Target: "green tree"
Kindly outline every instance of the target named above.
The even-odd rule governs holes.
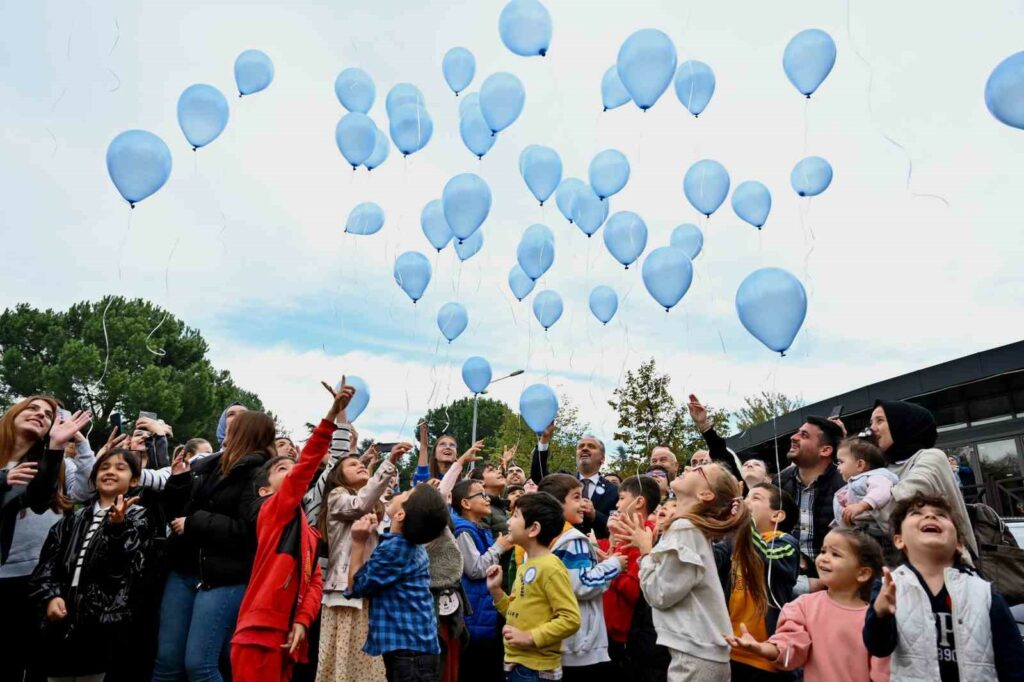
[[[563,471],[575,471],[575,452],[578,441],[587,431],[590,425],[580,422],[578,408],[567,395],[560,395],[559,400],[559,408],[555,420],[555,430],[550,444],[548,465],[551,472]],[[517,446],[515,462],[526,470],[528,475],[532,451],[537,441],[537,436],[517,412],[510,410],[503,422],[497,439],[500,449]]]
[[[466,397],[431,409],[422,419],[427,420],[431,449],[439,436],[445,434],[453,435],[458,443],[460,453],[468,449],[472,444],[473,398]],[[485,441],[485,455],[495,453],[498,443],[498,435],[507,414],[515,414],[505,403],[491,398],[481,397],[478,402],[477,439]]]
[[[140,410],[152,411],[173,427],[177,441],[200,436],[214,442],[217,422],[223,407],[236,400],[254,409],[264,409],[258,396],[235,385],[229,373],[215,369],[207,359],[208,345],[199,333],[151,302],[107,296],[100,301],[76,303],[66,311],[38,310],[24,303],[0,313],[0,408],[5,409],[23,395],[46,392],[58,398],[68,409],[90,409],[94,416],[93,438],[105,439],[107,429],[103,426],[115,412],[123,414],[126,421],[134,420]]]
[[[733,414],[738,430],[743,431],[762,423],[770,421],[774,418],[804,406],[801,396],[791,397],[781,393],[763,391],[756,395],[744,397],[745,405]]]

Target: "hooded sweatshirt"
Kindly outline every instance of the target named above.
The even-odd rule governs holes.
[[[235,401],[230,404],[223,410],[218,422],[216,430],[216,437],[219,445],[222,449],[224,446],[224,441],[227,431],[227,414],[229,409],[234,406],[241,406],[246,407],[242,403]]]

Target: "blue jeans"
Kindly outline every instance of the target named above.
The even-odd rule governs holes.
[[[522,665],[517,664],[512,670],[505,673],[507,682],[537,682],[540,680],[539,673]]]
[[[161,606],[157,658],[152,678],[153,682],[222,682],[219,666],[222,653],[228,645],[235,628],[238,612],[247,586],[239,585],[200,590],[197,577],[171,572],[168,577]]]

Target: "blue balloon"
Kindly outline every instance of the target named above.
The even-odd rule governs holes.
[[[373,151],[368,159],[363,163],[369,172],[382,165],[389,155],[391,144],[387,135],[375,126],[375,141]]]
[[[549,147],[537,145],[530,145],[523,150],[519,158],[519,166],[520,172],[530,191],[542,206],[558,187],[562,176],[562,163],[557,151]]]
[[[472,83],[476,68],[476,62],[472,53],[464,47],[453,47],[445,55],[442,62],[442,69],[445,80],[456,96]]]
[[[510,271],[508,277],[508,283],[511,290],[518,301],[521,301],[531,293],[535,285],[535,281],[528,276],[517,263]]]
[[[120,133],[108,146],[106,157],[106,165],[111,179],[121,195],[133,208],[136,204],[159,190],[169,178],[172,166],[172,157],[169,149],[159,136],[144,130],[130,130]]]
[[[799,196],[813,197],[819,194],[829,187],[833,177],[833,170],[830,164],[825,159],[815,156],[805,158],[796,164],[791,173],[791,185]]]
[[[543,384],[532,384],[521,393],[519,406],[521,415],[531,429],[538,435],[554,422],[559,407],[557,397],[551,388]]]
[[[479,394],[485,391],[492,379],[492,369],[489,363],[485,358],[478,356],[470,356],[464,363],[462,367],[462,378],[468,389],[475,394]]]
[[[204,84],[194,84],[185,89],[180,96],[177,105],[177,114],[179,125],[187,140],[195,150],[208,144],[218,137],[226,127],[229,115],[228,103],[223,94],[215,87]]]
[[[482,230],[478,230],[464,240],[458,241],[454,244],[454,248],[461,262],[466,261],[482,249],[484,239]]]
[[[829,34],[819,29],[807,29],[794,36],[786,46],[783,57],[783,67],[787,77],[800,93],[809,98],[827,77],[834,65],[836,57],[836,46]]]
[[[573,211],[573,222],[590,238],[603,224],[609,213],[609,203],[607,199],[600,199],[588,184],[576,193]]]
[[[389,117],[392,117],[396,108],[404,104],[415,104],[425,108],[426,104],[423,94],[416,86],[409,83],[399,83],[392,87],[386,96],[385,105],[386,111]]]
[[[708,217],[718,209],[728,195],[730,180],[728,173],[724,167],[716,161],[708,159],[704,159],[693,164],[688,170],[684,178],[683,188],[685,196],[694,208]]]
[[[524,273],[533,280],[537,280],[546,273],[553,263],[555,255],[555,248],[554,235],[545,225],[535,224],[525,230],[517,248],[517,260]]]
[[[734,211],[738,217],[759,229],[765,224],[771,209],[772,202],[770,192],[765,185],[757,181],[746,181],[739,184],[733,192],[731,203]]]
[[[337,98],[344,108],[351,112],[367,114],[374,103],[376,92],[374,82],[366,72],[358,68],[350,67],[341,71],[336,78],[334,89]]]
[[[459,103],[459,113],[460,119],[466,115],[468,111],[475,108],[478,112],[480,108],[479,101],[479,92],[474,92],[466,95]]]
[[[456,302],[450,302],[443,305],[439,310],[437,314],[437,323],[440,330],[443,335],[450,343],[458,337],[466,328],[468,324],[468,314],[465,307],[461,304]]]
[[[463,173],[450,179],[443,190],[442,201],[444,216],[454,235],[460,240],[465,240],[475,232],[487,218],[490,210],[492,199],[490,188],[480,176],[472,173]]]
[[[642,254],[646,246],[648,233],[646,225],[641,217],[632,211],[621,211],[612,215],[608,220],[604,232],[604,243],[613,257],[624,265],[626,269]]]
[[[419,105],[409,103],[396,106],[389,120],[389,129],[391,137],[397,148],[406,156],[410,155],[423,148],[431,140],[433,129],[433,122],[427,110]]]
[[[656,29],[642,29],[629,36],[619,50],[616,67],[618,75],[627,92],[639,108],[646,110],[654,105],[672,81],[676,71],[677,57],[675,46],[666,34]]]
[[[573,223],[573,215],[580,191],[590,191],[587,184],[576,178],[565,178],[560,183],[556,191],[556,203],[559,210],[570,223]]]
[[[336,144],[342,154],[354,170],[368,159],[375,149],[377,128],[371,119],[363,113],[349,113],[342,117],[336,127]]]
[[[689,60],[680,64],[675,76],[675,91],[680,102],[697,118],[704,110],[714,94],[716,81],[712,70],[706,63],[695,60]]]
[[[985,89],[985,102],[988,109],[996,119],[1005,124],[1020,129],[1024,129],[1024,52],[1019,52],[1001,61],[989,76]]]
[[[491,130],[477,104],[466,111],[459,121],[459,132],[465,146],[480,159],[492,148],[497,139],[496,134]]]
[[[493,132],[499,132],[513,123],[522,112],[525,100],[525,92],[521,81],[515,75],[505,72],[499,72],[488,77],[481,86],[480,95],[480,106],[482,114],[488,125]]]
[[[504,45],[514,54],[525,57],[536,56],[545,56],[549,48],[552,34],[552,24],[549,12],[538,0],[511,0],[503,9],[499,18],[499,34]]]
[[[682,249],[692,261],[697,258],[702,250],[703,244],[703,235],[699,227],[693,224],[681,224],[674,229],[670,238],[670,245]]]
[[[535,317],[546,330],[555,324],[561,316],[563,311],[563,303],[559,294],[552,290],[544,290],[534,297],[532,306]]]
[[[645,259],[642,268],[642,277],[646,288],[651,295],[667,312],[680,301],[690,287],[693,275],[692,263],[683,250],[674,246],[664,246],[653,250]]]
[[[806,316],[807,300],[805,289],[797,278],[783,269],[770,267],[756,270],[746,277],[740,285],[736,294],[736,309],[741,322],[749,332],[771,350],[784,354],[791,345]]]
[[[629,93],[626,89],[619,77],[617,67],[613,65],[604,74],[601,81],[601,93],[603,109],[605,111],[619,107],[631,101]]]
[[[427,203],[423,209],[420,218],[422,231],[434,248],[439,252],[452,240],[453,234],[445,218],[441,200],[435,199]]]
[[[615,291],[611,287],[604,285],[599,285],[592,290],[589,297],[589,306],[591,311],[598,320],[603,324],[607,324],[614,316],[618,307],[618,297]]]
[[[258,92],[267,88],[274,78],[274,66],[268,55],[259,50],[250,49],[242,52],[236,59],[234,66],[234,74],[240,97]]]
[[[350,213],[344,231],[349,234],[360,235],[373,235],[382,228],[385,218],[384,211],[378,204],[371,202],[364,202],[357,205]]]
[[[371,396],[369,388],[365,380],[357,376],[350,375],[346,377],[346,383],[356,389],[355,392],[345,410],[347,421],[352,424],[360,416],[367,406]],[[341,391],[340,381],[335,387],[335,391]]]
[[[614,149],[607,149],[597,154],[592,160],[589,166],[589,179],[591,187],[600,199],[605,199],[619,192],[626,184],[630,175],[630,165],[624,154]]]
[[[396,282],[411,299],[414,303],[421,298],[431,278],[431,266],[427,257],[418,252],[409,251],[402,254],[396,259],[393,274]]]

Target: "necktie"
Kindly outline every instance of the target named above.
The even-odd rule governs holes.
[[[591,499],[591,489],[593,485],[592,480],[588,479],[584,479],[583,483],[584,487],[583,494],[586,499]]]

